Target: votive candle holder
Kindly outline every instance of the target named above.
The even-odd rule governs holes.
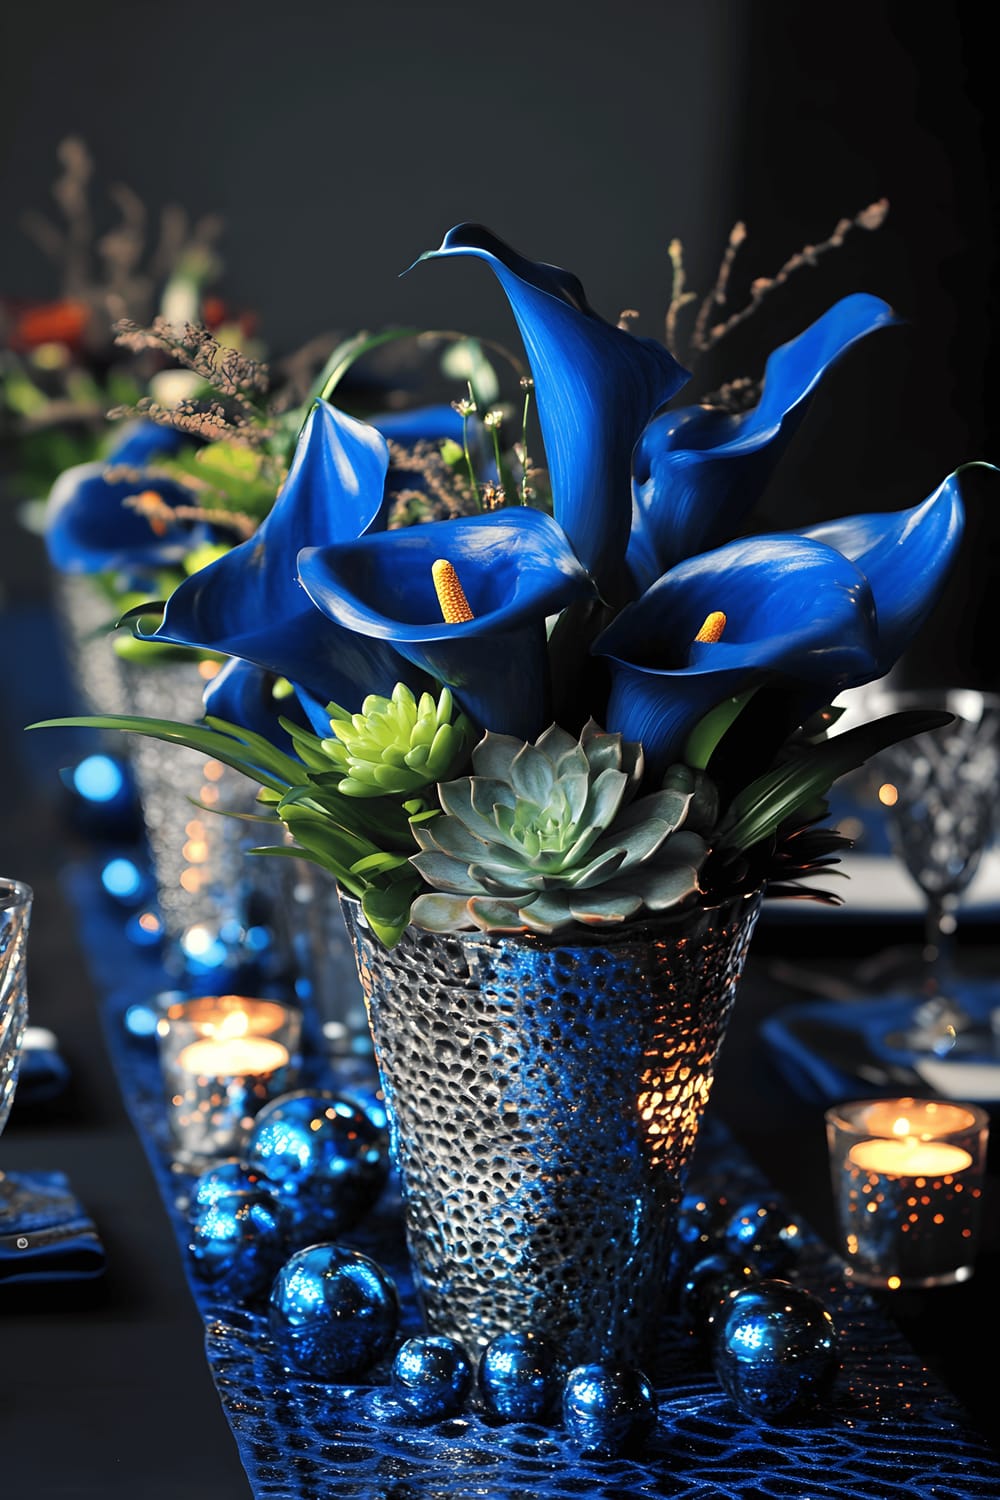
[[[221,1157],[239,1155],[255,1116],[265,1103],[296,1086],[301,1062],[301,1011],[277,1001],[234,995],[196,997],[169,1005],[157,1025],[159,1057],[165,1088],[167,1118],[177,1163],[195,1170]]]
[[[863,1285],[889,1290],[927,1288],[963,1282],[973,1276],[979,1240],[989,1124],[987,1112],[977,1105],[948,1100],[907,1097],[852,1100],[827,1109],[825,1119],[836,1223],[847,1278]]]

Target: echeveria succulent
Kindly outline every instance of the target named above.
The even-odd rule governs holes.
[[[673,767],[661,790],[636,798],[643,771],[642,748],[602,729],[591,719],[578,739],[554,725],[533,744],[488,732],[472,752],[473,775],[438,785],[443,815],[412,828],[421,852],[410,859],[434,893],[419,894],[411,909],[411,921],[418,927],[438,931],[475,928],[491,931],[552,933],[577,923],[593,927],[617,925],[645,910],[658,913],[693,898],[699,891],[698,872],[708,850],[702,834],[681,826],[700,789],[698,773],[685,766]]]

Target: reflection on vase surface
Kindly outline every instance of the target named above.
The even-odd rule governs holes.
[[[29,886],[16,880],[0,877],[0,1133],[6,1124],[13,1101],[19,1071],[23,1037],[27,1019],[27,945],[33,893]]]
[[[606,1358],[642,1365],[655,1348],[672,1252],[677,1207],[760,904],[758,893],[719,907],[627,926],[601,941],[592,935],[561,942],[469,934],[439,935],[409,930],[389,953],[361,925],[357,903],[344,903],[368,1002],[394,1157],[402,1182],[408,1243],[422,1309],[430,1332],[449,1334],[474,1353],[499,1332],[529,1329],[552,1339],[571,1363]]]

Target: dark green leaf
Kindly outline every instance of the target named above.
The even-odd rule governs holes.
[[[802,750],[782,764],[752,782],[734,797],[714,843],[717,851],[742,851],[775,834],[784,821],[817,797],[823,796],[838,778],[860,766],[893,743],[948,724],[954,716],[942,711],[907,710],[878,719]]]

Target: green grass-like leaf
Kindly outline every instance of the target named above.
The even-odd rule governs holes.
[[[834,782],[892,744],[951,722],[954,715],[938,710],[909,710],[892,714],[806,748],[745,787],[733,798],[713,843],[718,853],[746,851],[764,839],[772,837],[786,820],[829,791]]]

